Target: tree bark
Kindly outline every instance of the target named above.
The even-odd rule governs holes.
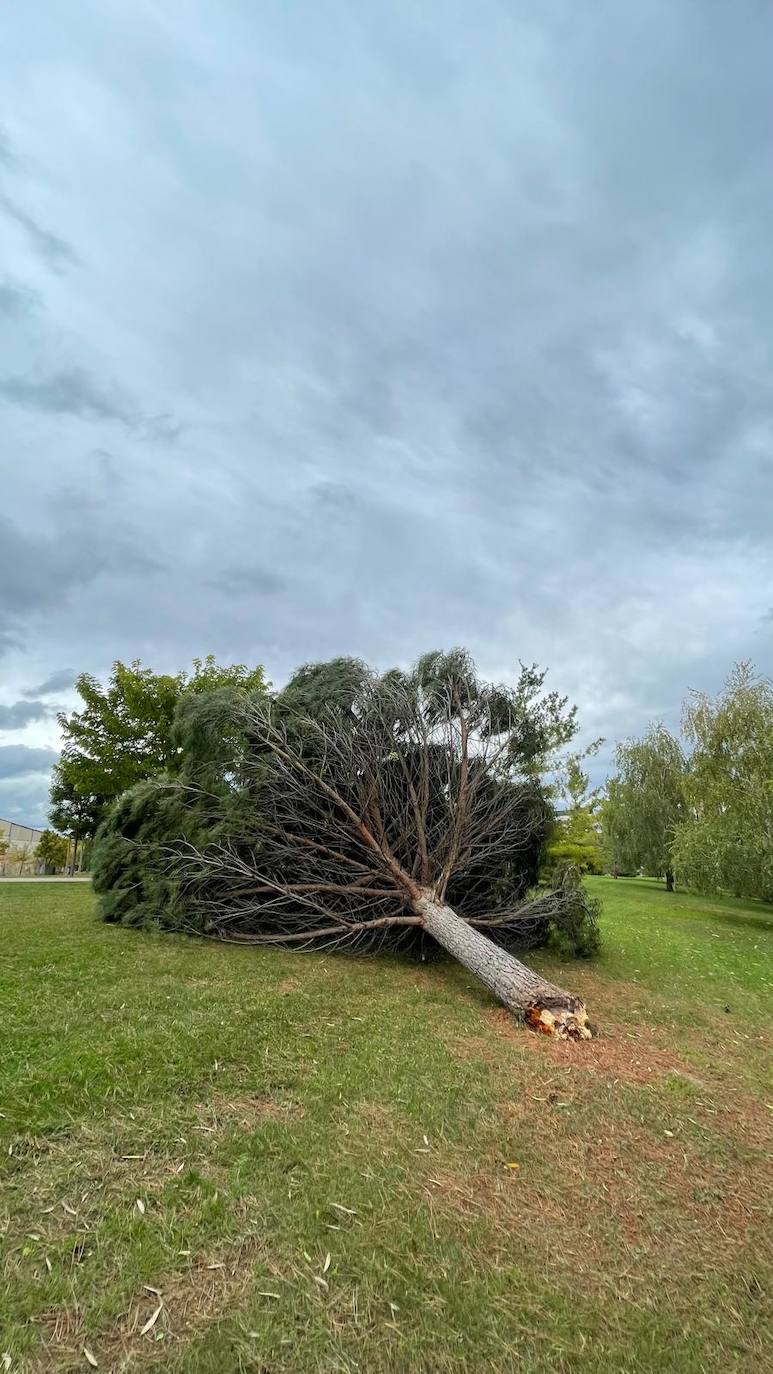
[[[424,927],[440,945],[476,977],[513,1013],[539,1032],[565,1039],[587,1039],[592,1037],[584,1005],[580,999],[549,983],[471,926],[428,889],[419,889],[412,904]]]
[[[674,892],[674,879],[673,870],[667,869],[665,874],[666,888],[667,892]]]

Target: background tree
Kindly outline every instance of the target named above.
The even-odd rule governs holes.
[[[28,845],[23,844],[17,847],[13,847],[7,846],[3,854],[3,872],[6,873],[9,866],[16,867],[16,872],[17,876],[21,876],[28,861],[30,856],[30,850]]]
[[[606,800],[601,812],[604,841],[614,871],[623,873],[643,870],[648,875],[665,877],[667,890],[672,891],[674,886],[673,846],[676,829],[685,817],[684,787],[686,768],[685,760],[680,744],[661,723],[652,726],[642,739],[620,743],[616,751],[617,776],[608,782]]]
[[[69,850],[69,844],[66,837],[51,830],[45,830],[41,836],[35,850],[35,857],[44,864],[44,872],[54,872],[67,866]]]
[[[194,697],[228,686],[264,694],[267,687],[262,667],[250,669],[243,665],[220,666],[210,654],[205,660],[194,659],[192,673],[157,674],[137,661],[128,666],[116,661],[108,684],[103,687],[92,675],[82,674],[75,684],[82,701],[82,708],[69,714],[61,712],[58,718],[63,737],[63,750],[53,776],[50,818],[54,826],[75,835],[93,834],[108,805],[136,783],[161,774],[175,775],[180,765],[180,750],[173,733],[176,708],[183,697]]]
[[[72,845],[70,868],[74,873],[78,857],[79,843],[82,851],[83,839],[93,836],[110,800],[95,793],[80,794],[76,788],[85,779],[77,768],[68,769],[61,759],[53,769],[49,797],[49,819],[55,828],[70,838]]]
[[[559,771],[556,784],[557,795],[567,804],[564,812],[558,816],[553,836],[547,848],[542,872],[547,876],[570,865],[582,873],[600,873],[604,871],[604,859],[601,837],[601,828],[598,814],[601,788],[590,788],[590,777],[583,765],[588,758],[595,757],[604,741],[600,738],[592,742],[584,751],[568,754]]]
[[[717,699],[694,692],[684,708],[684,730],[693,747],[689,772],[685,781],[687,808],[676,830],[674,856],[681,881],[702,891],[773,901],[773,682],[757,676],[750,663],[738,663]]]
[[[137,919],[136,904],[127,912],[110,910],[116,890],[137,889],[137,872],[124,881],[128,863],[150,866],[185,891],[183,901],[161,904],[162,920],[222,939],[303,947],[404,945],[435,941],[474,972],[506,1005],[548,1033],[582,1036],[589,1034],[582,1001],[542,980],[508,951],[555,938],[575,952],[591,953],[598,942],[595,907],[570,878],[555,889],[527,897],[551,823],[551,806],[535,774],[574,731],[574,712],[558,694],[541,694],[543,674],[524,668],[514,690],[480,683],[466,653],[425,655],[411,674],[394,671],[379,677],[350,659],[304,668],[275,702],[242,692],[232,692],[228,711],[241,743],[215,786],[175,785],[207,819],[204,840],[158,844],[162,828],[148,814],[155,802],[146,797],[139,811],[150,821],[142,837],[125,797],[99,832],[94,880],[107,919]],[[199,733],[213,701],[210,696],[194,714]],[[325,679],[340,688],[337,694],[318,690]]]

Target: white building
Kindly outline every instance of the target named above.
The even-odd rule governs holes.
[[[7,841],[9,848],[18,849],[28,847],[32,849],[36,846],[43,834],[43,830],[0,818],[0,840]]]
[[[44,830],[0,818],[0,844],[8,845],[4,853],[0,853],[0,874],[5,874],[7,869],[9,874],[37,873],[43,866],[34,859],[34,852]]]

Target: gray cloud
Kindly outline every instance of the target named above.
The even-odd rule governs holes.
[[[0,379],[0,398],[33,410],[55,415],[70,415],[91,420],[117,421],[130,428],[135,424],[135,417],[125,400],[116,392],[109,392],[100,387],[98,382],[81,369],[73,368],[40,380],[19,377]]]
[[[43,701],[31,700],[21,700],[9,705],[0,704],[0,731],[10,731],[24,728],[33,721],[40,721],[46,719],[49,713],[48,709]]]
[[[132,427],[138,431],[140,437],[150,442],[173,443],[179,439],[184,430],[184,425],[165,412],[157,415],[142,417],[135,417]]]
[[[0,399],[47,415],[66,415],[90,421],[116,422],[142,439],[164,443],[176,442],[182,432],[182,425],[167,414],[144,416],[133,401],[116,388],[107,388],[82,368],[69,368],[39,379],[19,376],[0,378]]]
[[[58,754],[50,748],[38,748],[21,745],[1,745],[0,750],[0,778],[6,779],[20,777],[29,774],[47,772],[58,759]]]
[[[4,193],[0,192],[0,209],[22,229],[33,249],[49,268],[58,273],[78,264],[79,259],[74,250],[63,238],[42,226],[18,204]]]
[[[407,661],[431,645],[466,642],[491,676],[512,674],[519,658],[550,664],[552,684],[576,698],[588,736],[635,734],[652,718],[675,720],[687,686],[717,687],[733,659],[749,655],[773,670],[773,646],[760,627],[772,599],[773,281],[767,266],[773,221],[771,48],[773,9],[742,0],[739,8],[647,0],[636,6],[484,0],[473,21],[459,0],[366,7],[170,1],[163,23],[152,7],[79,10],[65,30],[14,11],[17,52],[3,96],[25,111],[23,201],[89,264],[76,274],[32,272],[11,224],[3,263],[42,294],[45,310],[15,314],[12,349],[0,357],[6,441],[12,454],[0,543],[6,663],[19,687],[65,662],[103,674],[118,655],[173,670],[208,650],[237,661],[264,661],[276,681],[300,661],[351,651],[380,664]],[[77,195],[61,170],[78,163]]]
[[[130,428],[134,423],[133,414],[118,394],[105,391],[84,370],[73,368],[38,381],[20,377],[0,379],[0,398],[33,410],[56,415],[67,414],[91,420],[118,421]]]
[[[80,492],[71,510],[60,496],[55,531],[51,533],[26,531],[0,514],[0,583],[4,590],[0,614],[0,649],[7,653],[25,644],[27,627],[35,617],[44,617],[86,593],[87,589],[103,579],[112,579],[118,588],[124,580],[156,574],[162,566],[143,549],[141,534],[126,527],[118,515],[104,509],[94,492]]]
[[[237,596],[245,596],[256,595],[260,596],[273,595],[285,588],[285,581],[267,570],[259,567],[243,567],[224,571],[209,580],[209,585],[216,590]]]
[[[4,316],[12,318],[17,318],[33,310],[37,307],[39,299],[38,294],[27,287],[16,284],[7,279],[0,283],[0,317]]]
[[[71,689],[77,675],[74,669],[65,668],[60,670],[55,670],[44,679],[40,684],[25,691],[24,696],[28,698],[34,698],[58,695]]]
[[[10,147],[9,142],[3,130],[0,128],[0,165],[10,168],[15,166],[15,159]]]

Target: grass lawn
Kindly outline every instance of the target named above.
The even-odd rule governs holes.
[[[761,1371],[773,1345],[773,1229],[771,1223],[773,915],[759,905],[670,895],[648,881],[596,879],[590,885],[604,898],[604,954],[592,964],[566,966],[540,955],[539,968],[583,994],[604,1035],[590,1044],[555,1045],[515,1026],[461,968],[233,948],[100,926],[87,885],[0,885],[0,1370],[158,1370],[176,1374],[350,1374],[524,1371],[529,1374]]]

